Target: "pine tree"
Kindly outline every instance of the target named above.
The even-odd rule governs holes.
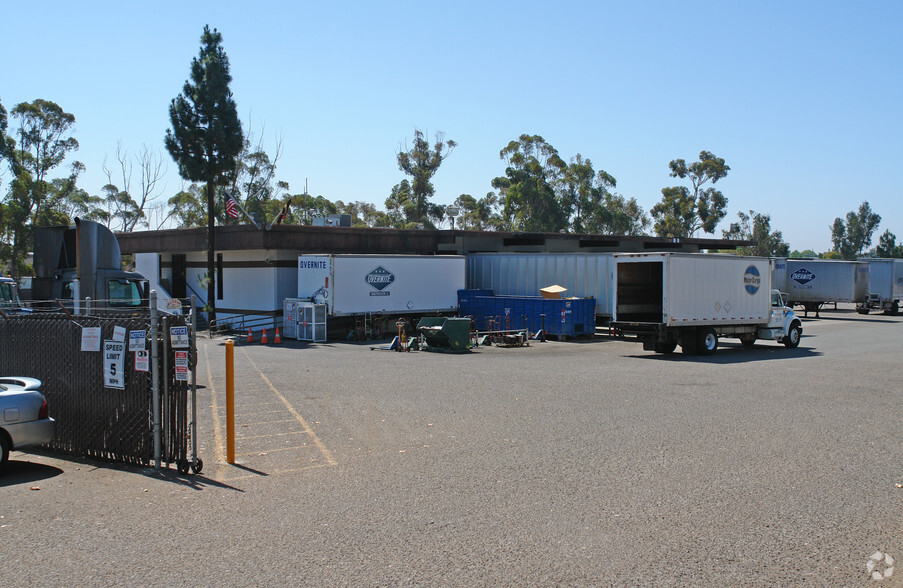
[[[214,209],[217,186],[224,184],[235,169],[237,157],[242,150],[243,136],[236,106],[229,88],[231,78],[228,58],[221,45],[223,35],[206,25],[202,36],[199,56],[192,60],[190,78],[185,84],[181,94],[172,100],[169,111],[172,128],[167,130],[165,145],[178,166],[180,175],[186,180],[206,183],[208,239],[208,258],[207,269],[208,283],[207,308],[210,322],[215,320],[215,286],[214,275],[215,244],[214,231],[215,224]]]

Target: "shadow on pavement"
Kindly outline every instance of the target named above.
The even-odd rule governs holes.
[[[0,487],[5,487],[23,484],[30,484],[55,477],[63,473],[62,469],[50,465],[27,461],[22,461],[10,458],[6,465],[0,474]]]
[[[788,349],[782,345],[775,343],[770,345],[766,342],[749,347],[745,347],[741,344],[721,344],[712,356],[685,355],[680,352],[680,348],[672,354],[657,354],[651,351],[640,354],[629,355],[625,357],[638,359],[679,362],[689,362],[709,364],[735,364],[778,359],[803,359],[821,356],[823,354],[812,348],[801,345],[794,349]]]

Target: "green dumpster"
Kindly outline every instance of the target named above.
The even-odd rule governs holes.
[[[469,318],[446,317],[424,317],[417,323],[417,331],[425,342],[428,349],[440,351],[465,352],[469,350],[471,321]]]

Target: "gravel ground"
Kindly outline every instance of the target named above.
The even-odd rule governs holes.
[[[750,350],[728,339],[713,357],[660,356],[636,344],[606,339],[537,343],[525,348],[485,347],[463,355],[373,350],[364,343],[236,345],[236,466],[225,463],[225,415],[224,340],[200,340],[199,440],[205,471],[195,476],[64,460],[48,455],[16,453],[0,481],[0,573],[3,586],[66,585],[238,585],[371,586],[394,585],[494,586],[503,585],[900,585],[903,570],[879,582],[871,580],[866,566],[873,553],[902,558],[903,441],[900,424],[903,371],[899,362],[903,317],[861,316],[845,306],[804,321],[804,337],[798,350],[763,341]],[[886,571],[884,558],[873,570]]]

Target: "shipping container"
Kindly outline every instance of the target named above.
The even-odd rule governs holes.
[[[614,289],[615,314],[612,326],[616,334],[635,336],[647,349],[669,354],[680,343],[685,353],[709,354],[716,350],[719,337],[736,337],[749,346],[758,339],[779,340],[789,347],[797,347],[802,330],[799,321],[776,292],[771,291],[771,262],[768,258],[712,254],[665,253],[614,254],[615,274]]]
[[[460,256],[376,255],[334,254],[305,254],[298,257],[298,298],[326,305],[328,315],[337,317],[376,314],[394,314],[453,313],[457,311],[457,291],[465,285],[465,258]]]
[[[567,254],[545,253],[477,253],[467,255],[467,287],[473,289],[490,289],[500,296],[538,296],[541,288],[553,285],[559,285],[567,289],[567,296],[580,298],[591,297],[595,299],[595,314],[604,322],[613,315],[611,288],[613,277],[612,253],[579,253]]]
[[[534,334],[544,328],[544,334],[561,338],[574,337],[589,337],[595,334],[595,298],[549,298],[521,296],[495,296],[491,290],[461,290],[458,295],[459,303],[459,316],[468,316],[473,318],[477,330],[514,330],[525,329]]]
[[[827,303],[847,302],[860,304],[867,299],[869,284],[869,264],[863,261],[775,258],[773,269],[773,287],[787,293],[790,306],[801,305],[808,311],[817,311],[822,304]]]

